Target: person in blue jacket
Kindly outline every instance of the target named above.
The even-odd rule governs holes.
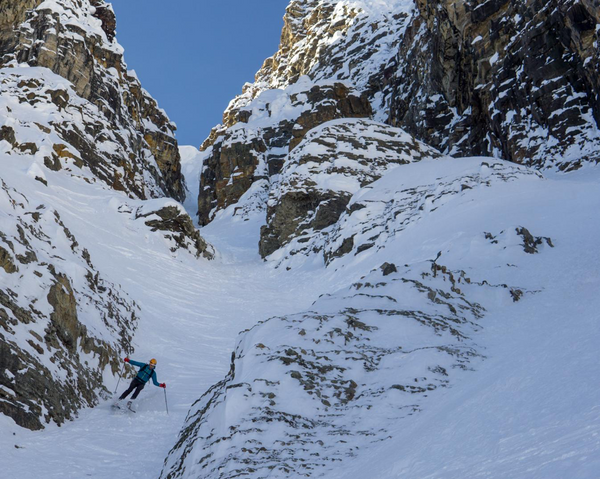
[[[140,368],[136,376],[131,382],[129,387],[119,398],[115,404],[118,408],[118,403],[129,395],[133,390],[134,393],[129,402],[128,400],[127,406],[131,409],[132,400],[135,400],[148,381],[151,379],[156,387],[166,388],[166,384],[158,382],[155,370],[157,362],[156,359],[152,359],[146,364],[125,358],[124,361]]]

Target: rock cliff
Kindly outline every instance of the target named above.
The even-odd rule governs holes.
[[[249,189],[254,182],[268,180],[279,173],[289,151],[293,149],[312,128],[327,121],[339,118],[369,117],[372,113],[370,104],[365,97],[342,83],[314,83],[305,78],[286,90],[271,90],[262,94],[245,106],[228,112],[232,126],[213,131],[213,135],[204,144],[205,155],[198,202],[200,224],[206,224],[211,220],[215,212],[237,202]]]
[[[406,129],[427,143],[449,153],[461,155],[489,155],[540,168],[557,167],[563,170],[578,168],[585,161],[597,162],[599,141],[597,123],[600,118],[600,93],[597,73],[600,60],[599,34],[600,4],[596,1],[581,2],[568,0],[512,2],[497,0],[455,2],[445,1],[417,2],[418,10],[403,40],[398,55],[399,67],[394,78],[395,87],[389,114],[389,122]]]
[[[174,135],[175,127],[153,99],[142,88],[133,72],[128,72],[123,59],[123,50],[115,39],[116,20],[111,7],[102,0],[86,0],[34,1],[6,0],[1,7],[5,13],[0,28],[0,65],[5,75],[10,75],[13,68],[22,65],[46,68],[68,81],[68,87],[44,92],[48,85],[33,79],[13,74],[10,94],[33,104],[42,101],[55,105],[64,117],[45,128],[39,128],[38,136],[54,135],[55,153],[48,156],[47,162],[50,168],[61,168],[69,146],[78,153],[78,168],[87,167],[100,179],[112,187],[139,198],[167,195],[182,200],[185,196],[180,169],[178,148]],[[5,127],[9,130],[27,126],[25,120]],[[18,131],[15,148],[19,149]]]
[[[255,83],[245,85],[243,94],[232,100],[223,117],[223,124],[215,127],[201,149],[205,151],[205,166],[200,179],[199,216],[202,225],[212,220],[216,211],[237,202],[254,182],[268,182],[271,177],[278,174],[290,150],[294,149],[308,131],[330,120],[342,118],[371,118],[384,119],[383,112],[392,92],[392,85],[388,80],[397,45],[411,10],[396,2],[364,5],[354,2],[348,5],[333,1],[294,1],[287,7],[280,49],[273,57],[268,59],[257,74]],[[236,173],[237,162],[243,160],[252,166]],[[217,145],[224,144],[234,150],[224,156]]]
[[[245,85],[243,93],[231,102],[220,125],[214,129],[203,147],[207,163],[201,177],[199,208],[201,224],[212,220],[216,211],[237,203],[254,182],[261,182],[262,201],[266,201],[272,180],[306,132],[330,120],[346,116],[368,118],[404,129],[422,142],[453,156],[485,155],[540,168],[576,169],[586,162],[597,162],[600,139],[597,124],[600,117],[600,95],[597,72],[600,60],[598,1],[555,0],[550,2],[466,1],[462,2],[397,0],[340,2],[332,0],[293,0],[286,10],[280,48],[257,73],[255,83]],[[279,105],[271,95],[283,91],[309,90],[322,82],[340,82],[371,108],[354,108],[348,116],[341,107],[335,116],[317,114],[302,122],[290,117],[283,123],[278,120]],[[271,121],[263,115],[262,123],[251,125],[251,112],[262,97]],[[313,98],[300,97],[304,105],[314,105]],[[231,147],[223,153],[217,146],[223,144]],[[294,108],[302,108],[297,99],[292,101]],[[271,164],[273,168],[262,168],[258,164]]]
[[[213,258],[214,250],[200,237],[189,217],[175,201],[163,198],[185,199],[174,126],[124,63],[122,50],[115,38],[116,20],[110,5],[101,0],[3,0],[0,8],[0,256],[0,412],[12,418],[19,426],[39,430],[49,423],[61,424],[75,417],[81,408],[93,406],[108,395],[112,380],[121,373],[121,358],[133,350],[132,339],[143,311],[123,286],[111,277],[109,264],[93,252],[99,238],[86,234],[95,227],[102,232],[139,230],[140,238],[155,238],[167,255],[192,254],[194,258]],[[90,198],[113,198],[97,207]],[[98,226],[107,218],[114,220],[110,225]]]

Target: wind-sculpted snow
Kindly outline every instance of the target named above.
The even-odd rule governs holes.
[[[541,291],[526,283],[512,284],[498,280],[523,267],[531,253],[545,254],[554,246],[551,238],[536,236],[525,227],[498,219],[501,230],[488,231],[481,218],[492,213],[505,188],[517,183],[521,189],[544,182],[539,172],[489,158],[462,159],[431,157],[412,163],[400,161],[375,173],[382,178],[356,187],[346,211],[329,229],[310,231],[269,257],[288,269],[313,268],[329,254],[330,265],[325,272],[332,284],[342,285],[360,271],[364,273],[350,285],[326,292],[306,312],[270,319],[243,333],[233,356],[230,374],[211,389],[192,407],[178,441],[166,461],[161,478],[326,477],[343,461],[366,456],[383,442],[393,437],[392,428],[400,428],[403,421],[427,408],[441,390],[469,380],[463,375],[476,368],[486,353],[478,345],[488,303],[513,303],[530,298]],[[396,134],[409,155],[433,156],[436,152],[411,141],[411,137],[398,129]],[[377,138],[378,124],[367,123],[372,136],[365,135],[363,147]],[[302,166],[303,146],[298,147],[298,166]],[[334,122],[322,130],[348,126]],[[351,238],[346,252],[338,251]],[[331,163],[323,168],[334,174]],[[402,159],[401,147],[394,152]]]
[[[320,298],[310,310],[296,315],[271,319],[244,334],[236,350],[229,376],[211,390],[192,408],[178,442],[166,462],[162,478],[231,478],[245,475],[253,477],[322,477],[339,462],[349,460],[388,438],[390,424],[418,412],[424,399],[437,389],[447,387],[460,372],[471,368],[481,359],[471,335],[479,329],[477,322],[483,313],[483,307],[467,300],[461,288],[470,289],[464,278],[457,275],[456,283],[450,282],[451,272],[440,273],[434,278],[429,264],[415,265],[385,276],[381,271],[374,271],[349,288]]]

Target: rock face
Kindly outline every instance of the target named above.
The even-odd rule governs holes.
[[[289,89],[268,91],[243,107],[229,110],[226,114],[231,126],[215,130],[202,147],[206,152],[199,193],[199,217],[201,225],[208,223],[216,211],[237,202],[256,180],[266,180],[279,173],[288,152],[296,147],[309,130],[332,119],[341,118],[369,117],[372,112],[367,98],[341,83],[315,84],[309,81],[301,81]]]
[[[60,168],[63,161],[60,152],[77,151],[78,168],[87,167],[102,181],[133,196],[142,198],[168,195],[182,201],[184,195],[177,143],[173,136],[175,128],[154,100],[141,87],[139,81],[126,70],[120,45],[115,40],[116,21],[111,7],[102,0],[62,0],[54,2],[5,0],[2,5],[3,14],[0,26],[0,66],[4,75],[2,82],[4,95],[8,94],[30,104],[44,102],[60,111],[62,117],[45,130],[41,128],[40,135],[48,135],[59,150],[48,158],[48,168]],[[46,68],[70,82],[60,89],[50,90],[46,82],[40,82],[37,73],[20,75],[13,68],[20,64]],[[11,83],[7,93],[7,83]]]
[[[138,319],[138,307],[119,287],[104,279],[102,273],[96,269],[88,252],[71,232],[56,210],[28,202],[26,194],[3,183],[0,193],[0,207],[5,215],[0,228],[0,248],[2,284],[0,291],[0,407],[0,413],[8,415],[20,426],[31,429],[40,429],[50,422],[60,424],[75,417],[79,409],[96,405],[101,397],[107,397],[103,374],[112,375],[119,371],[122,357],[128,350]]]
[[[292,0],[286,10],[279,51],[266,61],[256,76],[255,83],[245,85],[243,94],[233,100],[230,109],[235,109],[246,104],[265,90],[286,88],[295,83],[303,76],[309,76],[312,81],[340,81],[348,84],[367,94],[378,120],[384,119],[379,113],[391,99],[393,86],[390,81],[397,62],[395,56],[414,9],[413,2],[402,0],[340,2],[336,0]]]
[[[243,93],[231,102],[223,117],[223,124],[215,127],[201,149],[205,151],[205,167],[200,177],[199,218],[201,225],[213,220],[215,212],[236,203],[253,183],[261,183],[261,189],[268,189],[269,178],[279,173],[289,151],[293,150],[308,131],[330,120],[341,118],[371,118],[384,119],[381,113],[390,99],[392,88],[389,77],[397,45],[406,26],[412,7],[395,1],[388,5],[344,5],[332,0],[291,1],[287,9],[279,53],[267,60],[257,75],[255,84],[246,84]]]
[[[297,237],[302,236],[301,241],[307,245],[314,234],[319,234],[336,223],[344,212],[353,194],[365,186],[378,179],[391,168],[425,158],[437,158],[441,156],[438,152],[417,141],[402,130],[368,120],[334,120],[312,130],[288,157],[278,178],[272,183],[267,210],[267,225],[262,228],[259,249],[261,256],[266,257]]]
[[[333,0],[293,0],[287,8],[279,52],[265,61],[253,84],[247,84],[225,113],[223,123],[214,129],[204,146],[208,162],[201,176],[199,207],[201,224],[212,220],[215,212],[238,202],[254,183],[261,183],[262,200],[267,200],[271,177],[278,172],[309,127],[317,127],[325,121],[343,117],[343,107],[335,115],[316,119],[307,125],[290,115],[284,123],[274,120],[269,101],[270,122],[252,125],[248,120],[258,100],[280,91],[310,90],[309,84],[341,82],[372,108],[353,109],[354,114],[345,116],[370,118],[403,129],[419,140],[450,156],[492,156],[539,168],[577,169],[585,162],[599,162],[600,89],[597,72],[600,65],[599,29],[600,7],[597,1],[554,0],[549,2],[467,1],[462,2],[397,0],[341,2]],[[303,97],[291,100],[295,109],[312,101]],[[298,128],[300,135],[289,135]]]
[[[15,36],[14,31],[24,20],[28,11],[34,8],[42,2],[39,0],[25,0],[15,1],[3,1],[0,5],[0,51],[2,55],[13,50],[19,41]]]
[[[405,128],[423,141],[446,152],[461,155],[494,155],[511,161],[541,168],[555,166],[565,170],[577,168],[585,161],[598,161],[599,139],[597,125],[600,115],[600,92],[597,72],[600,65],[599,29],[600,5],[598,1],[577,2],[569,0],[515,2],[488,0],[459,2],[441,1],[418,1],[418,10],[403,40],[398,56],[401,67],[395,75],[395,90],[390,108],[390,123]]]

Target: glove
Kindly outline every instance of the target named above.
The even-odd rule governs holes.
[[[166,383],[162,383],[158,385],[160,386],[158,387],[165,388],[166,388]]]
[[[125,362],[129,363],[130,361],[128,357],[126,357],[125,359],[124,357],[124,362]]]

